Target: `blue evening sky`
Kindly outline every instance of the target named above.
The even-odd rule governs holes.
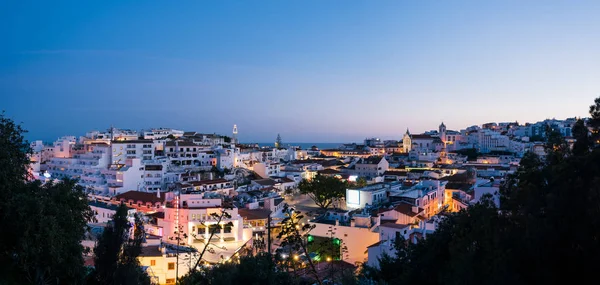
[[[275,1],[3,1],[0,5],[0,108],[30,131],[28,138],[50,140],[62,135],[82,135],[90,129],[165,127],[230,134],[233,124],[238,124],[241,141],[273,141],[278,133],[288,142],[330,142],[357,141],[369,136],[399,140],[408,126],[413,133],[436,129],[442,119],[451,130],[492,121],[531,121],[587,115],[588,106],[600,95],[600,1],[337,1],[279,0]]]

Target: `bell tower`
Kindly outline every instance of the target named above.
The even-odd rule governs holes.
[[[443,143],[445,144],[446,142],[446,127],[443,121],[439,127],[439,136]]]

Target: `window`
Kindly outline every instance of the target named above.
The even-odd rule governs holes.
[[[169,262],[168,265],[168,270],[174,270],[175,268],[175,263],[173,262]]]
[[[155,266],[156,264],[156,260],[151,260],[150,262],[150,266]]]
[[[166,279],[166,284],[175,284],[175,279],[173,278],[169,279]]]
[[[206,232],[206,227],[205,227],[201,225],[198,228],[198,235],[204,235]]]
[[[232,226],[230,225],[225,225],[224,228],[224,233],[231,233],[232,229]]]
[[[219,233],[220,231],[220,226],[216,224],[211,224],[213,225],[209,225],[209,233]]]

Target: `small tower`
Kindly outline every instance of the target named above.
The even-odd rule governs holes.
[[[238,142],[238,131],[237,126],[235,123],[233,126],[233,131],[232,142],[233,144],[237,144]]]
[[[403,148],[403,152],[406,153],[410,152],[412,148],[412,144],[410,132],[409,131],[407,127],[407,130],[403,137],[402,144]]]
[[[443,121],[439,127],[439,136],[443,143],[445,144],[446,142],[446,127]]]

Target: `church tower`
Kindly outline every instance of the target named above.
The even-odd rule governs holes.
[[[443,143],[445,144],[446,142],[446,127],[443,121],[439,127],[439,136]]]
[[[412,142],[409,130],[408,131],[408,127],[407,130],[403,137],[402,144],[404,153],[407,153],[411,151]]]

